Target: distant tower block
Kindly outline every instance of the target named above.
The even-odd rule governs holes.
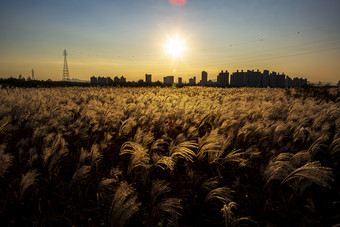
[[[34,73],[34,69],[32,69],[32,80],[35,80]]]
[[[68,51],[64,50],[64,59],[63,74],[63,81],[68,81],[70,80],[68,67],[67,60],[67,52]]]

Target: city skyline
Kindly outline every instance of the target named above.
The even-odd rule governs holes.
[[[178,85],[193,86],[198,85],[202,86],[233,87],[270,87],[274,88],[276,87],[287,88],[294,87],[303,86],[308,84],[308,79],[300,77],[292,77],[283,73],[277,73],[276,71],[262,70],[264,71],[256,70],[238,70],[230,74],[227,69],[225,72],[222,69],[217,76],[218,77],[210,79],[206,71],[201,71],[201,80],[195,76],[189,79],[189,81],[183,81],[181,76],[177,76],[177,84],[175,81],[176,77],[172,75],[163,77],[163,83],[159,80],[155,81],[152,80],[152,74],[145,74],[145,80],[141,79],[137,81],[130,81],[122,76],[121,77],[115,76],[113,80],[111,77],[95,76],[94,74],[90,79],[90,85],[115,85],[128,82],[137,83],[143,85],[149,85],[162,83],[166,85],[172,85],[176,84]]]
[[[81,1],[48,1],[36,0],[28,2],[21,0],[5,0],[1,8],[0,25],[3,35],[0,39],[0,78],[22,75],[29,77],[33,67],[36,79],[47,80],[61,80],[63,73],[63,49],[68,51],[68,64],[70,78],[77,78],[81,80],[87,80],[93,75],[111,76],[122,75],[132,81],[137,81],[147,73],[152,75],[152,79],[161,81],[164,76],[173,75],[187,81],[194,76],[199,76],[202,70],[217,77],[221,69],[227,69],[231,71],[253,69],[272,70],[294,76],[307,78],[312,82],[327,82],[338,83],[340,67],[338,60],[340,56],[340,14],[340,3],[335,0],[316,1],[316,0],[287,1],[279,3],[267,0],[247,1],[192,1],[155,1],[151,0],[137,1],[111,1],[105,0],[97,2],[87,0]]]

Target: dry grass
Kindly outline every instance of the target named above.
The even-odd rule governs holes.
[[[283,89],[230,88],[226,89],[196,87],[174,88],[92,88],[17,89],[0,89],[0,207],[0,222],[7,226],[15,225],[20,226],[34,225],[41,226],[121,226],[125,225],[138,226],[203,226],[233,226],[249,224],[254,220],[261,226],[290,225],[311,226],[337,224],[339,190],[340,104],[335,102],[320,101],[309,97],[301,98],[286,96]]]

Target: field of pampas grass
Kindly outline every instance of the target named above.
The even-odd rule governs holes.
[[[0,222],[2,226],[332,226],[340,223],[340,103],[296,96],[293,89],[287,94],[284,89],[187,87],[183,88],[74,88],[0,89]]]

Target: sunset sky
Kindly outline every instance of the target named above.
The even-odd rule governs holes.
[[[287,74],[292,77],[304,77],[313,82],[337,82],[340,78],[340,0],[288,0],[282,1],[264,0],[187,0],[181,4],[172,4],[167,0],[20,0],[1,0],[0,17],[0,77],[18,77],[19,73],[26,77],[30,76],[33,67],[37,79],[62,80],[63,50],[67,49],[70,77],[87,80],[93,75],[100,76],[125,76],[128,81],[143,79],[146,73],[151,74],[153,81],[160,80],[166,75],[182,76],[185,82],[192,76],[200,77],[202,69],[208,72],[208,79],[216,79],[217,74],[222,70],[233,72],[239,69],[269,70]],[[176,36],[186,46],[179,56],[171,56],[166,49],[167,42]]]

